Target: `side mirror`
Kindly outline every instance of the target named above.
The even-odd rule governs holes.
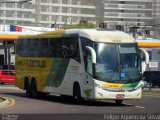
[[[145,63],[146,65],[149,64],[149,55],[147,51],[141,48],[138,48],[144,53],[145,57]]]
[[[141,73],[143,74],[146,69],[146,68],[149,63],[149,55],[147,51],[141,48],[138,48],[142,51],[140,52],[143,52],[144,56],[144,60],[142,61],[141,62]]]
[[[86,49],[90,51],[92,58],[92,63],[94,63],[95,65],[96,61],[96,54],[95,50],[91,47],[90,46],[86,46]]]

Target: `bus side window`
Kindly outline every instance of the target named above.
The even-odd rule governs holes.
[[[39,50],[40,48],[40,42],[38,38],[34,38],[30,41],[29,52],[29,56],[32,57],[39,57],[40,53],[39,55],[40,52]]]
[[[48,46],[48,38],[41,38],[40,41],[40,48],[39,46],[40,51],[39,49],[40,53],[39,52],[40,56],[45,57],[49,57],[51,53],[52,52],[47,49],[49,49]]]
[[[93,47],[93,42],[89,40],[86,38],[81,37],[80,40],[81,38],[82,50],[83,55],[84,65],[86,70],[88,73],[87,68],[87,55],[88,53],[86,47],[87,46]]]
[[[21,39],[19,39],[16,44],[16,53],[21,56],[22,56],[23,46],[22,47],[23,40]]]
[[[63,58],[70,58],[70,53],[71,55],[70,50],[70,44],[68,43],[70,43],[68,39],[69,38],[62,38],[61,41],[61,49],[62,49],[60,53],[61,54]]]
[[[17,54],[21,55],[19,56],[27,57],[29,53],[30,39],[22,39],[18,40],[16,49],[17,53]]]
[[[30,39],[23,40],[25,41],[24,44],[22,52],[23,50],[23,53],[24,51],[23,56],[27,57],[31,55],[28,54],[31,52],[30,49]],[[24,46],[25,46],[25,47],[24,48]]]
[[[48,38],[42,38],[41,37],[40,42],[41,47],[48,47]]]
[[[78,38],[76,37],[72,37],[74,38],[71,38],[70,48],[71,54],[70,53],[71,57],[72,58],[78,61],[78,62],[82,62],[80,60],[80,52],[79,47]]]
[[[59,39],[57,38],[50,38],[49,40],[49,44],[48,49],[51,53],[51,57],[58,57],[58,53]]]
[[[79,49],[78,38],[74,37],[68,38],[69,37],[65,37],[61,39],[61,52],[59,52],[62,58],[72,58],[78,61],[79,63],[80,61],[80,56]]]
[[[31,41],[33,51],[34,50],[38,48],[40,44],[39,39],[32,39]]]
[[[92,62],[92,58],[90,53],[89,51],[86,57],[86,69],[88,73],[92,76],[93,76],[93,71]]]

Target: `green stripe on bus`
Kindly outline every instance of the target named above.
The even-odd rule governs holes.
[[[54,59],[51,67],[50,72],[48,76],[48,78],[46,82],[46,85],[44,86],[51,87],[58,87],[60,86],[62,82],[67,69],[69,63],[69,59]]]
[[[134,82],[136,83],[125,84],[124,83],[123,88],[134,88],[140,83],[138,82]]]

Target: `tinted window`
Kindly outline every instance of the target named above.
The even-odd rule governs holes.
[[[49,52],[48,48],[49,42],[48,38],[41,38],[39,41],[39,46],[37,50],[39,53],[39,57],[49,57],[50,52]]]
[[[60,40],[59,38],[50,38],[49,40],[49,44],[48,49],[51,53],[51,56],[56,57],[57,57],[59,53],[58,54],[58,49],[60,45],[59,46]]]
[[[86,45],[87,46],[93,47],[93,42],[90,40],[86,38],[81,38],[82,50],[84,62],[86,71],[90,74],[92,75],[92,71],[91,73],[92,69],[91,71],[92,67],[90,64],[91,64],[91,57],[90,52],[86,49]]]
[[[79,47],[78,40],[77,38],[65,38],[61,39],[61,49],[62,53],[61,53],[63,58],[72,58],[78,61],[80,61]]]
[[[30,39],[21,39],[17,41],[16,50],[17,54],[19,54],[21,56],[28,56],[28,54],[30,43]]]
[[[39,52],[40,47],[40,43],[39,39],[32,39],[30,42],[30,43],[27,50],[29,50],[27,52],[27,56],[29,56],[34,57],[32,56],[36,57],[39,57],[40,55],[40,50]]]
[[[67,37],[63,37],[65,38],[51,38],[29,39],[18,40],[17,45],[17,54],[24,57],[49,57],[66,58],[72,58],[80,62],[80,58],[79,49],[78,39],[77,37],[73,37],[69,38]]]

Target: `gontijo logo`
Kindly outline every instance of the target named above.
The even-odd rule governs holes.
[[[39,68],[45,68],[46,66],[46,61],[44,60],[28,60],[27,63],[27,67],[34,68],[32,67]]]

